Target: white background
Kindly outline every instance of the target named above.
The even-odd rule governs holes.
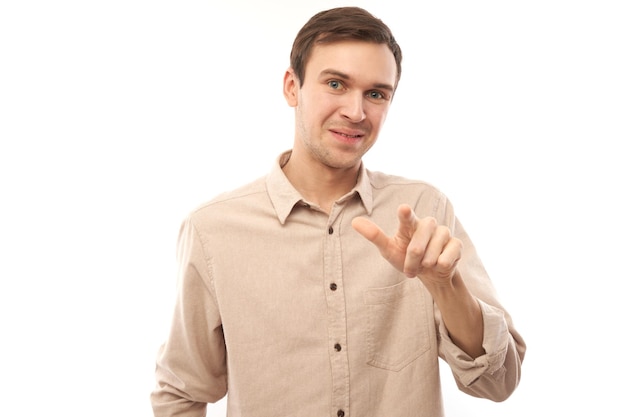
[[[281,83],[295,33],[313,13],[344,2],[250,1],[45,1],[9,1],[0,4],[0,332],[0,416],[150,416],[149,394],[152,388],[155,354],[166,335],[175,285],[175,243],[180,222],[193,207],[219,193],[265,173],[279,152],[291,147],[293,114],[282,98]],[[390,25],[405,53],[404,73],[383,133],[366,161],[370,168],[430,181],[449,195],[529,347],[521,384],[509,401],[498,404],[461,395],[444,370],[445,398],[449,416],[530,416],[577,415],[623,416],[624,335],[624,196],[626,124],[626,16],[619,1],[371,1],[350,2],[367,8]],[[223,401],[209,410],[209,416],[226,416]]]

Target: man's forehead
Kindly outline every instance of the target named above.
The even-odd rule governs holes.
[[[338,42],[316,44],[313,48],[307,64],[306,72],[312,76],[317,77],[334,74],[346,79],[367,78],[371,83],[379,84],[382,89],[396,84],[397,68],[393,54],[387,45],[362,41],[340,41]]]

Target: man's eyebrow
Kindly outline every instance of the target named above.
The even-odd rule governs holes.
[[[331,69],[325,69],[327,70],[323,70],[320,74],[320,77],[328,75],[338,76],[337,77],[349,80],[350,76],[349,75],[337,70]]]
[[[347,80],[350,80],[351,78],[349,75],[337,70],[333,69],[327,69],[320,72],[320,77],[331,75],[340,78]],[[394,86],[384,83],[375,83],[374,88],[387,90],[394,93]]]

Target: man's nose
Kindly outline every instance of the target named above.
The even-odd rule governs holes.
[[[354,123],[362,122],[366,117],[364,109],[364,99],[363,95],[359,92],[352,92],[352,93],[344,95],[344,100],[343,104],[341,108],[341,113],[342,117]]]

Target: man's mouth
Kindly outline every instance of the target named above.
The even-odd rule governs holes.
[[[354,140],[363,138],[365,135],[361,132],[350,132],[335,130],[331,130],[332,133],[348,140]]]
[[[363,136],[363,135],[360,134],[352,135],[339,132],[335,132],[342,136],[343,136],[347,138],[359,138]]]

